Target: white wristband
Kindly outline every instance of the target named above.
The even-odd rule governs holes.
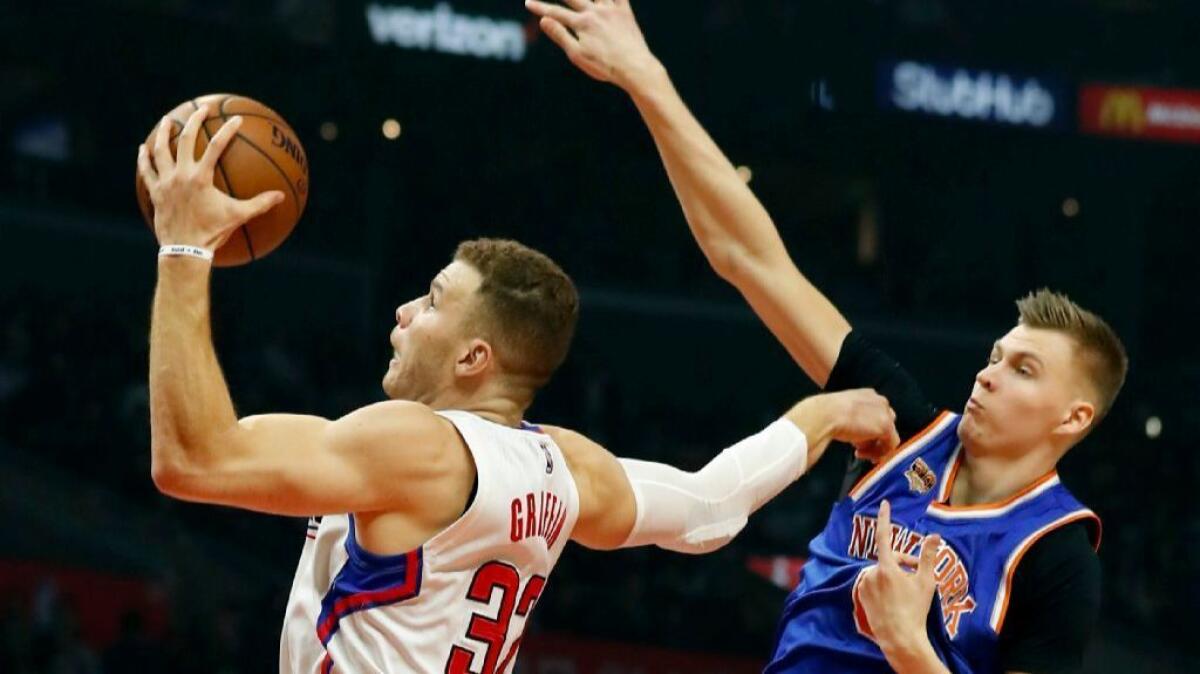
[[[165,257],[180,256],[193,257],[209,261],[213,259],[214,255],[213,251],[196,246],[176,244],[160,246],[159,257]]]

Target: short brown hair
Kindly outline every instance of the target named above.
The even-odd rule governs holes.
[[[570,277],[548,256],[513,240],[482,238],[460,242],[453,259],[468,263],[481,273],[482,281],[478,289],[482,310],[480,327],[492,341],[498,361],[507,371],[535,377],[543,385],[565,359],[574,333],[579,308],[578,293]]]
[[[1028,327],[1058,331],[1069,335],[1076,343],[1076,355],[1085,375],[1098,395],[1095,425],[1107,414],[1124,383],[1128,366],[1128,360],[1124,346],[1115,332],[1101,317],[1079,306],[1065,295],[1043,288],[1024,297],[1016,302],[1019,313],[1019,323]]]

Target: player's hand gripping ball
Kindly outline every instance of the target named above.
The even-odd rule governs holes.
[[[215,248],[214,263],[218,267],[240,265],[262,257],[275,249],[291,234],[306,205],[309,185],[307,156],[292,128],[274,111],[253,99],[229,94],[213,94],[192,99],[174,108],[151,130],[139,155],[136,188],[141,213],[162,244],[184,244]],[[208,114],[194,125],[194,156],[185,158],[178,153],[178,143],[189,119],[203,105]],[[203,180],[209,171],[216,190],[189,191],[172,183],[173,190],[160,178],[167,177],[174,181]],[[188,218],[170,217],[170,226],[187,231],[162,232],[164,223],[155,226],[156,203],[160,209],[187,210]],[[205,154],[212,141],[227,142],[222,152]],[[241,119],[240,125],[229,123],[235,116]],[[169,240],[183,237],[197,240]]]

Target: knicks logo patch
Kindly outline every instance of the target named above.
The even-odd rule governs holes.
[[[936,485],[937,479],[936,475],[930,468],[921,458],[917,458],[910,467],[904,474],[908,481],[911,490],[921,494],[927,493]]]

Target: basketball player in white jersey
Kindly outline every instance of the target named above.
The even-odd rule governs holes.
[[[236,117],[221,128],[201,158],[193,158],[197,132],[208,111],[203,107],[190,117],[181,133],[177,158],[172,156],[165,131],[139,153],[138,168],[152,195],[160,254],[151,330],[150,381],[153,480],[162,492],[180,499],[311,518],[291,593],[281,638],[280,671],[510,673],[527,619],[568,539],[598,550],[649,544],[691,553],[713,550],[735,536],[751,513],[801,475],[821,455],[831,438],[888,449],[897,444],[893,413],[884,399],[868,389],[818,396],[800,402],[778,421],[720,453],[708,466],[692,474],[649,462],[620,460],[579,434],[562,429],[533,427],[521,421],[536,392],[565,358],[577,316],[577,294],[571,281],[551,259],[512,240],[466,241],[433,280],[428,293],[399,307],[390,340],[395,352],[382,382],[390,401],[367,406],[336,420],[276,413],[238,419],[214,351],[209,329],[209,254],[241,224],[274,206],[283,196],[272,192],[239,202],[213,187],[213,167],[241,122]]]

